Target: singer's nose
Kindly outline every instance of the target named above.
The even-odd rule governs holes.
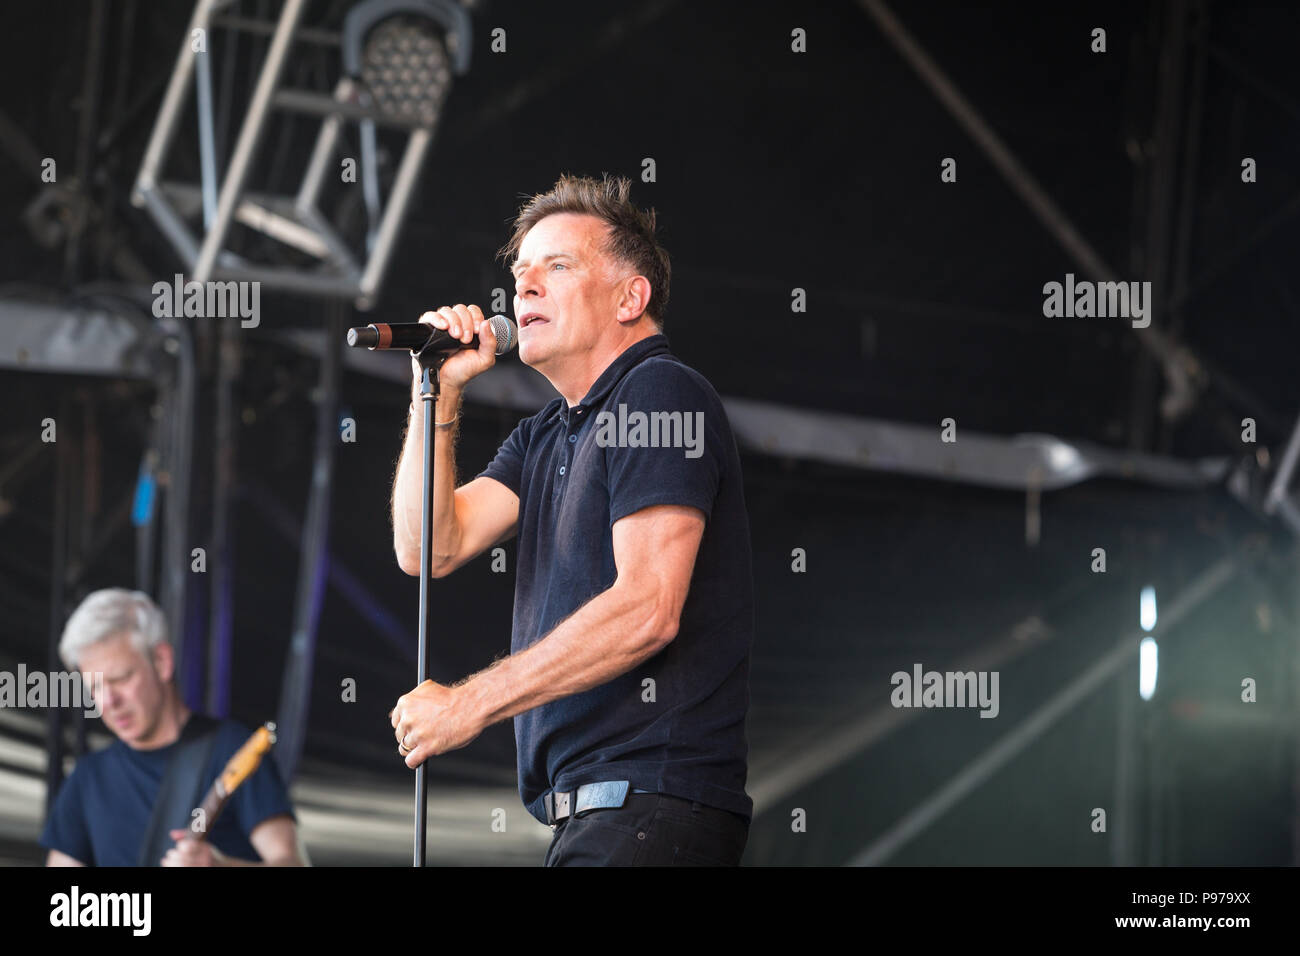
[[[529,295],[541,295],[541,287],[538,279],[537,264],[523,268],[516,281],[517,298],[522,298]]]

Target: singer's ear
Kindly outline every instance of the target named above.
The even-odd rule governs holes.
[[[633,322],[640,318],[645,311],[649,304],[652,290],[648,278],[638,275],[623,280],[623,288],[616,315],[618,321],[625,324]]]

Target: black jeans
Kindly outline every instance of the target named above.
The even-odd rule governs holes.
[[[747,841],[749,822],[740,815],[695,802],[661,794],[629,793],[623,807],[598,809],[567,818],[558,825],[544,861],[545,866],[738,866]]]

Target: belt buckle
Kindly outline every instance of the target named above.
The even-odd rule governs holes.
[[[563,819],[576,816],[581,812],[591,809],[614,808],[623,806],[629,793],[634,792],[627,780],[607,781],[585,784],[567,792],[549,791],[543,799],[549,825],[553,831]]]
[[[572,809],[573,815],[592,809],[616,808],[624,806],[631,784],[625,780],[620,781],[604,781],[587,784],[575,791]]]

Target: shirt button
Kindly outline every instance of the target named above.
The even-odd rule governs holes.
[[[561,465],[559,469],[559,473],[562,477],[564,475],[566,471],[566,467],[562,465]]]
[[[576,435],[570,435],[568,439],[569,443],[575,443],[577,439],[576,440]]]

